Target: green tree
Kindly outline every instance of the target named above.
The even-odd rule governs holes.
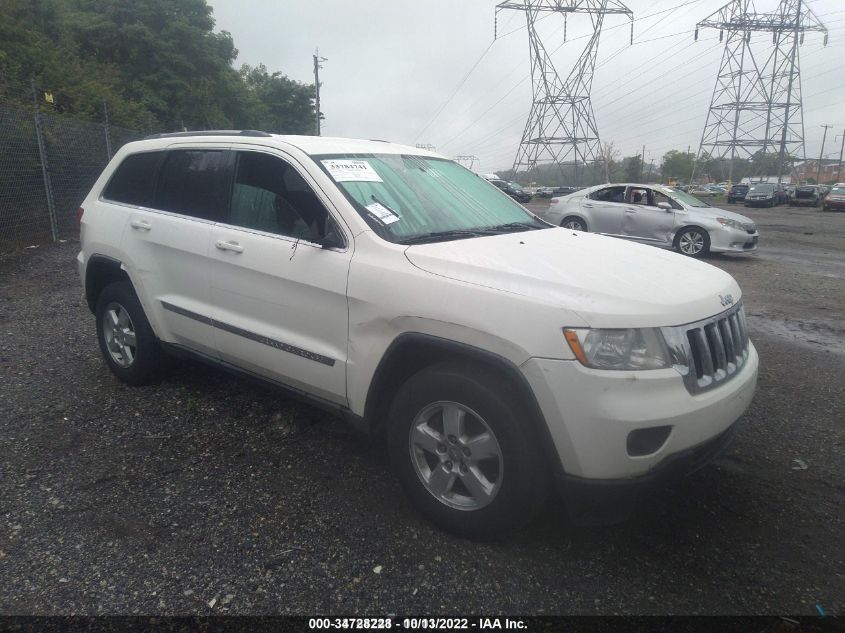
[[[688,181],[691,176],[695,159],[695,154],[690,152],[681,152],[677,150],[669,150],[663,157],[660,169],[661,174],[664,179],[675,178],[682,181]]]
[[[260,66],[243,73],[233,67],[238,52],[229,32],[215,32],[211,6],[202,0],[0,0],[0,97],[26,105],[32,102],[28,83],[33,76],[39,87],[53,93],[56,112],[93,119],[101,118],[103,101],[108,105],[112,123],[142,129],[189,129],[265,127],[274,131],[305,133],[313,132],[313,106],[310,96],[311,88]]]
[[[249,93],[253,105],[250,115],[254,124],[250,126],[271,132],[285,134],[312,134],[316,133],[314,85],[305,85],[290,79],[280,72],[270,73],[262,63],[253,68],[246,64],[241,67],[240,76]]]
[[[639,182],[643,173],[643,163],[640,155],[633,156],[625,157],[622,162],[623,166],[625,180],[629,182]]]

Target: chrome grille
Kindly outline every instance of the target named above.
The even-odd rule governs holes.
[[[726,382],[736,375],[748,358],[749,341],[744,310],[741,303],[718,315],[698,322],[672,328],[664,328],[664,337],[669,343],[676,368],[684,374],[684,381],[689,393],[699,393],[716,387]]]

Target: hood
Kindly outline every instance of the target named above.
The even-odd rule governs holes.
[[[740,299],[741,291],[731,276],[715,267],[671,252],[614,238],[556,228],[414,246],[406,249],[406,257],[415,266],[429,273],[519,296],[574,312],[592,327],[625,328],[679,325],[703,319],[728,309],[727,295],[731,295],[734,302]]]
[[[703,215],[713,219],[721,217],[721,218],[732,219],[741,222],[741,223],[755,225],[754,221],[746,216],[716,207],[687,207],[688,212]]]

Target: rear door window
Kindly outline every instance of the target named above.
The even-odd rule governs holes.
[[[167,152],[158,181],[155,200],[155,208],[203,219],[216,221],[224,216],[227,207],[230,184],[232,153],[224,150],[176,150]]]
[[[111,201],[141,206],[151,206],[155,182],[156,171],[162,156],[163,152],[146,152],[127,156],[117,168],[108,183],[103,193],[104,198]]]

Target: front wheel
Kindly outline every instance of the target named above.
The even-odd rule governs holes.
[[[562,220],[561,225],[564,228],[577,231],[587,232],[588,228],[586,222],[582,219],[578,217],[574,216],[567,216]]]
[[[548,475],[517,393],[507,381],[481,366],[457,363],[442,363],[424,369],[406,381],[395,396],[389,415],[388,444],[391,461],[404,489],[417,509],[439,527],[469,538],[488,539],[511,532],[530,521],[546,498]]]
[[[675,249],[680,253],[687,256],[695,258],[700,258],[706,256],[709,251],[710,245],[710,238],[706,231],[702,229],[694,227],[690,227],[681,230],[676,237],[674,245]]]

